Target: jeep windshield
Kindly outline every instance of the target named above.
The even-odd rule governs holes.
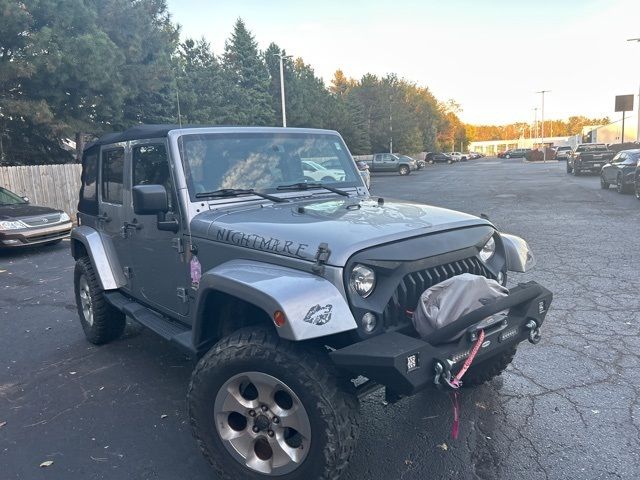
[[[224,198],[230,195],[217,195],[219,191],[254,190],[266,193],[280,193],[284,190],[308,191],[304,184],[310,184],[319,189],[316,185],[329,185],[340,188],[362,186],[362,180],[341,138],[333,134],[283,132],[279,133],[232,133],[186,134],[179,138],[178,143],[191,199],[206,197],[211,192],[211,198]],[[316,172],[309,171],[309,164],[324,167]]]

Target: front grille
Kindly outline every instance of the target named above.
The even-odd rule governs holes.
[[[21,219],[22,222],[31,227],[40,226],[44,226],[54,224],[60,221],[60,213],[54,213],[52,214],[48,214],[30,217],[22,218]]]
[[[385,328],[406,324],[409,320],[409,312],[413,312],[417,306],[422,293],[432,286],[457,275],[469,273],[495,279],[495,277],[476,256],[410,273],[403,278],[386,307],[383,315]]]

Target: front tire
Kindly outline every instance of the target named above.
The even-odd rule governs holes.
[[[408,175],[409,175],[410,171],[410,169],[409,167],[405,165],[401,165],[399,168],[399,174],[403,176]]]
[[[640,183],[637,178],[634,183],[634,192],[637,199],[640,200]]]
[[[480,385],[487,382],[500,375],[512,361],[517,351],[517,346],[513,346],[495,357],[490,358],[476,365],[473,364],[462,378],[463,386],[466,387],[472,387]]]
[[[566,169],[567,174],[571,174],[573,169],[567,162]]]
[[[605,189],[608,190],[610,186],[608,182],[606,182],[603,175],[601,175],[600,178],[600,185],[601,189]]]
[[[126,325],[126,319],[123,313],[117,310],[107,302],[90,259],[85,256],[76,261],[74,273],[74,286],[77,308],[83,330],[88,341],[97,345],[105,344],[116,339],[122,335]]]
[[[624,183],[622,175],[618,175],[616,181],[616,191],[621,194],[627,193],[627,189]]]
[[[194,434],[203,453],[222,479],[262,479],[274,477],[284,480],[306,478],[335,479],[344,470],[355,447],[357,432],[357,400],[343,388],[336,373],[323,356],[281,339],[273,332],[263,329],[252,328],[240,330],[220,341],[200,360],[193,373],[188,392],[188,412]]]

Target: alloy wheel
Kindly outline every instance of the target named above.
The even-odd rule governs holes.
[[[85,275],[82,275],[79,280],[78,286],[81,306],[84,319],[91,327],[94,321],[93,314],[92,302],[90,289]]]
[[[311,443],[311,427],[307,412],[299,398],[285,383],[270,375],[259,372],[246,372],[232,377],[221,387],[216,396],[214,406],[216,428],[224,446],[235,459],[253,471],[272,476],[287,474],[293,471],[301,465],[310,451]]]

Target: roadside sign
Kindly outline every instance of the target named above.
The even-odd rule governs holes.
[[[634,95],[630,94],[631,95],[619,95],[615,97],[615,112],[620,112],[633,111]]]

